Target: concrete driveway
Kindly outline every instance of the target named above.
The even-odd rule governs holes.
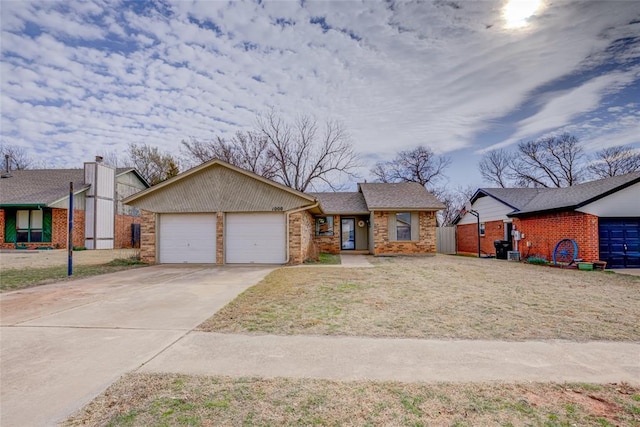
[[[48,285],[0,295],[0,426],[52,425],[63,420],[91,400],[122,375],[147,363],[246,289],[259,281],[274,268],[268,267],[254,267],[154,266],[63,283]]]

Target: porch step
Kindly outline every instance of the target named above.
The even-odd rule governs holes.
[[[367,250],[347,250],[339,252],[342,255],[350,255],[348,254],[355,255],[368,255],[371,253]]]

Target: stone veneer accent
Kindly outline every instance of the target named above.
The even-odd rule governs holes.
[[[339,254],[341,249],[340,248],[340,216],[336,215],[333,218],[333,236],[315,236],[315,219],[313,219],[312,227],[311,232],[314,237],[313,239],[314,243],[318,249],[319,254],[320,253]]]
[[[148,211],[142,210],[141,213],[142,220],[141,225],[141,234],[140,257],[141,261],[145,263],[152,264],[156,264],[156,214]]]
[[[318,255],[317,248],[313,241],[314,229],[314,218],[309,212],[303,211],[289,215],[289,264],[300,264],[309,259],[316,259]]]
[[[436,253],[436,212],[419,211],[419,240],[415,241],[393,241],[389,239],[388,224],[388,219],[390,212],[384,211],[374,211],[373,249],[374,249],[373,255],[431,255]]]
[[[216,214],[216,264],[221,265],[225,263],[224,254],[224,215],[221,211]]]

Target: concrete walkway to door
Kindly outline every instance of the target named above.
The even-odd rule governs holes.
[[[274,268],[268,267],[155,266],[32,288],[0,295],[0,426],[54,426],[82,407],[125,373],[136,369],[162,352],[246,289],[259,281]]]

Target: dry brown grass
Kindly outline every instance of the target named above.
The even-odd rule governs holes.
[[[640,426],[640,389],[624,384],[600,385],[578,384],[405,384],[393,382],[341,382],[324,380],[231,378],[221,377],[194,377],[174,375],[129,374],[113,385],[86,407],[62,424],[66,426],[144,426],[155,425],[228,426],[293,426],[303,425],[378,426],[475,426],[480,425],[611,426],[615,425]]]
[[[391,258],[375,259],[376,268],[360,269],[328,268],[288,268],[275,271],[259,284],[248,290],[202,325],[201,330],[233,333],[307,334],[398,337],[519,340],[551,339],[640,341],[640,278],[604,272],[591,272],[543,267],[503,261],[446,256],[423,258]]]

